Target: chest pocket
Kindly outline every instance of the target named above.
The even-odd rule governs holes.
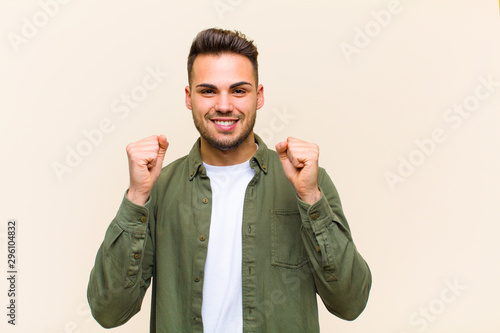
[[[308,258],[301,235],[301,227],[302,223],[300,218],[300,214],[298,210],[271,210],[272,246],[271,250],[272,261],[272,265],[287,268],[299,268],[303,266],[308,262]]]

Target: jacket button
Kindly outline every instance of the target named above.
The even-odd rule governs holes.
[[[319,217],[319,215],[315,213],[316,214],[312,214],[311,217],[314,221],[315,220]]]
[[[135,259],[139,259],[140,258],[140,254],[136,253],[134,256]]]
[[[203,242],[204,241],[206,240],[206,237],[203,235],[202,234],[199,238],[199,240]]]
[[[145,223],[147,220],[148,219],[144,216],[142,216],[139,220],[141,221],[139,222]]]
[[[206,204],[208,203],[208,198],[203,198],[202,201],[205,205]]]
[[[195,282],[199,282],[201,280],[199,276],[195,276],[194,279]]]

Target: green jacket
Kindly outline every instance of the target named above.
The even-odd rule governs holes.
[[[242,225],[242,254],[243,332],[319,332],[318,314],[316,293],[318,293],[329,311],[340,318],[353,320],[364,310],[371,286],[371,275],[368,266],[356,249],[334,185],[324,169],[320,168],[318,180],[322,198],[311,206],[299,200],[293,187],[286,177],[276,152],[269,149],[257,135],[259,149],[249,163],[256,173],[246,189]],[[104,327],[115,327],[123,324],[139,311],[146,291],[153,278],[150,332],[203,332],[201,313],[203,282],[211,215],[211,186],[202,163],[198,139],[189,154],[164,167],[152,190],[149,201],[143,207],[132,203],[125,196],[115,218],[109,226],[90,275],[88,298],[93,316]]]

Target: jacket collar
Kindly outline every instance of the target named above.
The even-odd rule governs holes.
[[[191,180],[199,174],[206,174],[205,168],[203,166],[200,149],[200,138],[198,138],[188,155],[189,175],[189,180]],[[251,161],[255,161],[259,168],[267,175],[268,169],[269,151],[266,145],[263,141],[258,135],[254,133],[255,141],[258,145],[258,149],[254,155],[251,159]]]

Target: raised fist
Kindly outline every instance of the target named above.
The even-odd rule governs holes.
[[[126,149],[128,157],[130,180],[130,184],[127,196],[129,200],[139,205],[144,205],[147,201],[149,197],[151,189],[158,178],[162,169],[162,165],[168,145],[165,135],[155,135],[127,145]]]
[[[312,204],[318,200],[321,196],[318,186],[318,170],[319,148],[316,144],[306,142],[289,136],[288,140],[278,143],[275,147],[283,167],[285,174],[294,187],[299,198],[305,202]]]

